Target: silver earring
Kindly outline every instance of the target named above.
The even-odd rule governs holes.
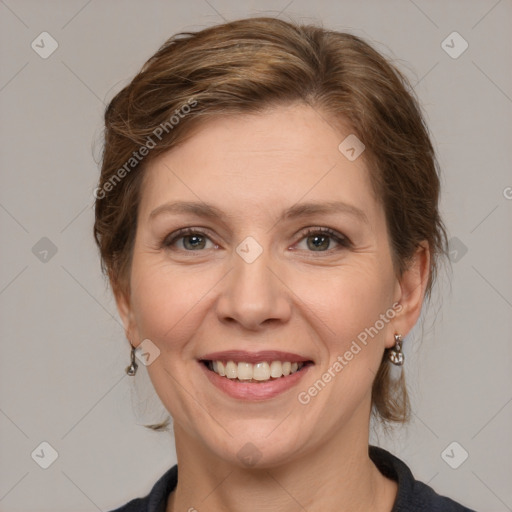
[[[131,352],[131,364],[125,369],[126,373],[130,376],[135,376],[138,366],[135,360],[135,352],[136,348],[132,345]]]
[[[389,359],[394,365],[398,366],[402,366],[404,363],[404,355],[402,351],[402,336],[399,334],[395,334],[395,347],[390,350],[388,355]]]

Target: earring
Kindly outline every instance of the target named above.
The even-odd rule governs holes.
[[[404,364],[404,355],[402,351],[402,336],[399,334],[395,334],[395,344],[394,348],[390,349],[388,356],[390,361],[396,366],[400,366]]]
[[[126,373],[130,376],[135,376],[138,366],[135,360],[135,352],[136,348],[131,345],[131,364],[125,369]]]

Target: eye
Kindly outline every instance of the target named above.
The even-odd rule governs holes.
[[[329,228],[310,228],[302,233],[303,238],[301,240],[305,240],[307,249],[313,252],[326,252],[331,249],[332,241],[333,241],[340,246],[347,248],[351,246],[350,240],[343,235]]]
[[[176,245],[178,250],[193,251],[218,247],[217,245],[213,243],[203,231],[193,228],[183,228],[166,237],[162,242],[162,247],[170,248]],[[206,247],[208,241],[211,243],[213,247]]]
[[[183,250],[188,252],[199,251],[206,249],[218,248],[217,244],[213,243],[205,232],[197,228],[183,228],[167,236],[161,243],[162,247],[177,250]],[[334,243],[346,249],[351,246],[349,239],[343,235],[329,228],[321,227],[310,228],[303,232],[301,240],[298,245],[304,240],[306,241],[306,250],[310,252],[326,252],[337,249],[331,247]]]

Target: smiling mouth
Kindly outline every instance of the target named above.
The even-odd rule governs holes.
[[[263,361],[254,364],[247,362],[221,361],[204,360],[200,361],[211,371],[222,377],[235,381],[247,383],[262,383],[281,379],[293,374],[302,371],[306,366],[313,365],[312,361],[297,362],[281,361]]]

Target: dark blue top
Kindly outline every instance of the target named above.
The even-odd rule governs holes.
[[[371,459],[383,475],[398,482],[398,491],[395,503],[391,512],[476,512],[448,498],[440,496],[430,487],[423,483],[415,480],[408,466],[399,459],[384,449],[374,446],[369,446],[369,454]],[[170,493],[176,489],[178,474],[178,468],[176,464],[168,470],[155,484],[147,497],[134,499],[125,505],[110,512],[165,512],[167,501]]]

